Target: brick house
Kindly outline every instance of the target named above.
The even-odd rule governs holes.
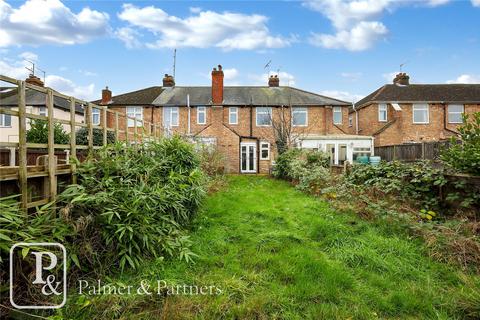
[[[408,75],[404,73],[398,73],[391,84],[386,84],[356,103],[354,108],[349,109],[349,132],[355,134],[374,136],[375,146],[381,146],[444,140],[458,133],[457,127],[462,124],[462,113],[469,114],[480,111],[480,84],[410,84]]]
[[[371,138],[348,135],[348,110],[350,103],[287,86],[280,86],[280,79],[276,76],[271,76],[268,80],[268,86],[224,86],[224,76],[221,65],[212,70],[212,86],[176,86],[172,76],[165,75],[162,86],[152,87],[112,97],[111,91],[107,89],[102,91],[102,99],[95,102],[142,120],[150,121],[162,127],[165,134],[178,134],[189,137],[198,143],[215,145],[226,157],[226,168],[229,173],[268,173],[277,153],[275,127],[283,123],[291,125],[290,130],[298,146],[324,150],[331,154],[332,164],[341,164],[346,160],[352,161],[355,154],[354,149],[367,150],[368,154],[373,150]],[[108,125],[111,128],[113,119],[107,119]],[[129,130],[133,130],[133,123],[129,123]],[[125,121],[121,130],[128,126]]]

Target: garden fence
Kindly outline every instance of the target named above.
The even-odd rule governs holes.
[[[444,148],[448,148],[450,141],[437,141],[435,142],[428,142],[405,144],[376,147],[374,151],[376,156],[380,156],[382,160],[389,161],[397,160],[404,161],[414,161],[422,159],[436,160],[439,158],[441,150]]]
[[[50,88],[37,86],[2,75],[0,75],[0,81],[11,85],[10,92],[15,91],[18,98],[16,106],[0,106],[0,114],[9,115],[18,119],[18,142],[10,142],[0,141],[2,165],[0,165],[0,176],[1,196],[5,196],[5,193],[19,193],[21,206],[24,210],[45,204],[55,199],[58,191],[57,176],[70,176],[71,182],[76,183],[76,163],[68,161],[66,153],[71,157],[83,159],[94,150],[106,145],[108,132],[115,132],[115,141],[122,140],[126,143],[133,144],[160,139],[163,132],[161,127],[153,123],[132,117],[120,112],[108,109],[106,106],[98,105],[73,97],[62,94]],[[27,143],[27,119],[37,119],[46,121],[48,130],[48,143]],[[45,106],[48,111],[46,116],[27,112],[26,89],[36,91],[45,95]],[[70,144],[55,144],[54,139],[54,126],[56,122],[70,127]],[[55,97],[67,100],[70,105],[69,112],[70,120],[56,118],[54,114],[54,101]],[[76,127],[87,128],[88,145],[77,145],[76,138]],[[94,146],[93,129],[99,129],[103,133],[102,146]],[[92,108],[100,110],[100,125],[93,125],[92,120]],[[78,104],[84,108],[84,121],[78,123],[75,117]],[[36,189],[33,180],[41,179],[42,190],[35,195],[32,189]],[[126,130],[121,130],[120,121],[124,121]],[[133,120],[134,126],[130,129],[128,123],[129,119]],[[107,114],[113,124],[107,124]],[[33,183],[28,183],[31,179]]]

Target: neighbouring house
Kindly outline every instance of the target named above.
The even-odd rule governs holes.
[[[0,142],[11,142],[15,143],[19,141],[19,126],[18,117],[5,114],[0,114]],[[27,88],[25,93],[26,107],[26,112],[37,115],[47,116],[48,112],[46,104],[47,95],[39,91],[33,89]],[[5,108],[10,108],[15,111],[18,111],[18,97],[16,87],[4,87],[0,89],[0,107]],[[62,120],[70,120],[70,102],[63,98],[54,96],[54,118]],[[76,122],[84,122],[84,110],[82,106],[77,103],[75,113]],[[26,80],[27,83],[42,87],[45,85],[38,77],[31,75]],[[70,133],[70,125],[66,124],[62,124],[65,131]],[[27,131],[30,127],[30,120],[27,118]]]
[[[225,170],[234,173],[268,173],[277,154],[277,144],[279,140],[279,131],[287,132],[288,137],[299,147],[318,149],[328,152],[331,156],[332,164],[341,164],[347,160],[352,161],[356,155],[373,152],[373,145],[371,137],[354,136],[348,133],[348,110],[350,103],[287,86],[280,86],[280,79],[276,76],[269,77],[267,86],[224,86],[224,73],[220,65],[211,72],[212,82],[211,86],[176,86],[174,78],[166,74],[161,85],[114,96],[108,88],[102,91],[102,99],[94,102],[100,104],[143,121],[153,122],[156,126],[160,126],[165,134],[178,134],[189,137],[198,143],[216,146],[226,157]],[[130,133],[134,131],[135,120],[122,120],[118,128],[123,131],[127,126]],[[114,116],[107,116],[107,123],[110,128],[114,127]],[[142,121],[137,121],[137,128],[142,125]]]
[[[398,73],[391,84],[386,84],[356,103],[349,113],[349,121],[350,133],[373,136],[376,146],[382,146],[444,140],[458,133],[457,128],[463,123],[462,114],[469,114],[480,111],[480,84],[410,84],[409,77],[406,73]]]

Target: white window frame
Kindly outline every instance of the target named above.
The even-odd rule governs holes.
[[[270,158],[270,143],[266,141],[261,141],[260,144],[260,160],[269,160]],[[267,157],[263,157],[263,153],[261,152],[266,149],[268,154]],[[266,147],[264,146],[265,144],[266,146]]]
[[[295,127],[307,127],[308,125],[308,107],[292,107],[291,113],[292,112],[291,116],[292,120],[292,126]],[[294,114],[297,113],[305,113],[305,124],[294,124]]]
[[[412,120],[413,124],[429,124],[429,107],[428,103],[424,103],[420,104],[413,104],[412,107]],[[425,122],[421,122],[415,121],[415,111],[425,111],[426,113],[426,120]]]
[[[343,112],[342,107],[336,106],[332,108],[332,118],[333,124],[337,125],[341,125],[343,121]],[[335,115],[336,113],[340,113],[340,122],[335,122]]]
[[[229,124],[238,124],[238,107],[229,107]],[[232,121],[232,115],[235,116],[235,121]]]
[[[178,127],[179,125],[179,107],[163,107],[163,125],[166,126],[165,118],[166,112],[167,114],[166,110],[170,110],[170,120],[169,118],[170,127]],[[174,123],[172,122],[173,116],[171,116],[175,113],[177,116],[176,120],[177,119],[176,123]]]
[[[137,119],[137,127],[139,127],[143,126],[143,107],[139,106],[131,106],[126,108],[126,115],[129,117],[133,117]],[[135,127],[135,121],[136,120],[128,118],[128,127]]]
[[[92,125],[100,125],[100,109],[96,108],[92,108],[91,111],[92,109]],[[94,121],[95,117],[96,116],[98,115],[98,121]]]
[[[348,121],[349,124],[349,127],[353,127],[353,116],[351,115],[349,115],[348,119],[349,123]]]
[[[206,107],[204,106],[197,106],[197,124],[199,124],[203,125],[207,123],[207,116]],[[204,117],[203,122],[200,121],[200,114],[203,114]]]
[[[462,124],[463,122],[463,117],[462,117],[465,111],[465,106],[462,104],[449,104],[448,107],[448,123],[453,124]],[[451,121],[450,119],[450,115],[453,114],[460,114],[460,119],[462,119],[458,122],[459,121]],[[454,107],[453,106],[457,107],[455,106],[461,107],[462,111],[461,112],[455,111],[450,111],[450,107]]]
[[[256,126],[261,127],[266,127],[271,126],[272,118],[271,120],[272,111],[272,107],[256,107]],[[258,117],[259,115],[263,115],[265,114],[269,115],[269,124],[259,124],[258,121]],[[259,110],[262,109],[261,111]]]
[[[11,115],[4,114],[0,114],[0,127],[5,128],[11,128],[12,126],[12,119]],[[5,125],[6,121],[6,119],[9,119],[10,121],[10,125]]]
[[[388,120],[388,108],[387,104],[383,103],[379,104],[378,105],[378,121],[381,122],[387,122]],[[385,116],[383,119],[382,117],[383,111]]]
[[[41,106],[39,106],[38,109],[39,115],[43,116],[47,116],[48,114],[48,112],[47,107]]]

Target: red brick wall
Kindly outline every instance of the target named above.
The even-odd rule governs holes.
[[[429,124],[413,124],[413,112],[412,104],[400,104],[402,111],[395,111],[392,106],[388,104],[388,122],[378,122],[378,104],[374,103],[357,111],[358,115],[359,130],[358,134],[363,135],[372,135],[385,126],[386,124],[395,119],[391,125],[382,132],[375,135],[375,146],[380,146],[398,144],[410,142],[436,141],[446,139],[455,134],[455,133],[448,130],[456,131],[460,124],[452,124],[448,123],[448,112],[444,104],[429,104]],[[465,105],[465,113],[470,114],[476,112],[480,112],[480,104],[474,105]],[[355,131],[355,119],[354,125],[349,132]]]

